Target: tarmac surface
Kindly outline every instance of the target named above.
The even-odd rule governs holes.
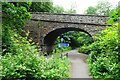
[[[71,78],[91,78],[91,76],[89,76],[88,66],[87,61],[87,59],[88,55],[82,53],[78,53],[78,50],[73,50],[69,52],[67,52],[68,54],[68,58],[70,59],[71,65]]]

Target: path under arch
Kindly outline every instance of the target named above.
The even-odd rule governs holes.
[[[71,63],[71,78],[91,78],[91,76],[89,76],[88,66],[87,61],[86,61],[88,56],[86,54],[78,53],[78,50],[73,50],[69,52],[68,53],[68,57]]]

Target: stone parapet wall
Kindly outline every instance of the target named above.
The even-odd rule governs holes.
[[[94,15],[87,15],[73,14],[55,14],[41,13],[33,13],[32,15],[32,19],[35,20],[45,21],[60,22],[65,22],[63,23],[67,22],[70,23],[74,23],[89,24],[102,25],[106,25],[106,23],[109,19],[110,18],[106,16]]]

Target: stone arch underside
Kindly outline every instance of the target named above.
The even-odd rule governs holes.
[[[54,47],[53,48],[54,44],[54,43],[56,39],[59,35],[69,31],[81,31],[86,33],[90,35],[91,37],[100,32],[100,31],[105,29],[107,27],[105,26],[96,25],[88,24],[80,24],[76,23],[78,24],[72,23],[66,23],[52,22],[42,22],[42,24],[43,28],[40,29],[41,31],[40,30],[41,34],[40,32],[41,38],[40,38],[42,50],[45,51],[52,51]]]
[[[55,34],[58,35],[62,33],[67,31],[71,31],[73,29],[76,31],[80,31],[80,30],[84,32],[85,32],[91,36],[93,36],[97,34],[98,33],[99,33],[107,27],[107,26],[94,25],[86,24],[80,24],[68,23],[64,23],[50,22],[42,22],[42,29],[41,26],[39,30],[40,34],[40,38],[42,42],[40,43],[44,44],[44,38],[51,33],[51,34],[55,33],[53,32],[57,30],[59,32]]]
[[[50,50],[51,51],[53,47],[51,46],[53,43],[56,37],[63,33],[69,31],[73,31],[71,30],[76,31],[81,31],[85,32],[91,36],[97,35],[96,34],[101,32],[102,30],[107,29],[105,28],[109,26],[105,26],[104,24],[104,26],[92,24],[77,23],[63,22],[56,22],[52,21],[54,22],[48,21],[38,21],[30,20],[32,21],[28,21],[26,26],[25,28],[30,31],[30,34],[33,39],[33,41],[39,43],[40,46],[42,51],[46,51],[45,52]]]
[[[70,31],[79,31],[84,32],[90,36],[91,37],[92,37],[89,33],[81,29],[72,27],[67,27],[69,28],[61,28],[54,30],[46,35],[44,38],[44,44],[49,45],[54,45],[54,43],[58,36],[60,36],[60,35]]]

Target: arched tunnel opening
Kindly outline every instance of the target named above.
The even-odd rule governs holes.
[[[79,32],[83,32],[88,35],[92,38],[92,36],[87,32],[81,29],[77,28],[73,28],[69,27],[71,28],[60,28],[52,31],[47,34],[44,39],[44,43],[47,47],[47,52],[46,50],[47,54],[49,54],[53,51],[54,47],[55,44],[56,46],[56,43],[55,42],[58,37],[63,38],[65,39],[63,40],[67,40],[67,38],[63,37],[64,34],[68,32],[71,32],[71,36],[72,34],[72,32]],[[69,37],[70,41],[69,39],[69,44],[72,49],[76,49],[74,48],[79,47],[78,42],[74,39],[71,37]]]
[[[77,48],[78,46],[79,48],[79,44],[76,39],[75,39],[71,36],[67,36],[66,38],[65,34],[60,35],[57,39],[62,39],[62,37],[64,41],[59,41],[59,43],[64,43],[69,44],[69,46],[73,49]],[[58,44],[57,41],[55,41],[56,43],[54,44]],[[74,33],[74,32],[73,31],[73,33]]]

